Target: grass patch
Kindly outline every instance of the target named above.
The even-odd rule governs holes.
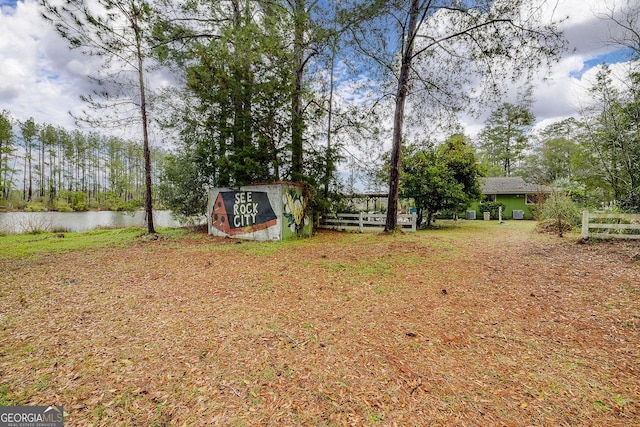
[[[365,275],[384,276],[389,274],[392,267],[396,263],[392,261],[385,259],[372,259],[374,260],[369,260],[356,264],[353,268],[354,273],[361,275]]]
[[[10,234],[0,236],[0,259],[23,259],[45,254],[54,254],[72,251],[79,251],[99,248],[125,246],[134,242],[141,236],[145,234],[145,228],[130,227],[119,229],[101,229],[83,232],[67,232],[63,233],[43,232],[24,234]],[[163,228],[159,230],[159,235],[165,238],[179,239],[194,233],[184,229]]]
[[[9,393],[9,386],[5,384],[1,385],[0,386],[0,406],[10,406],[14,404],[14,403]]]
[[[343,263],[337,262],[321,261],[321,265],[327,269],[333,271],[343,271],[347,270],[348,266]]]
[[[254,256],[263,257],[270,256],[277,252],[280,247],[287,244],[287,242],[277,241],[272,241],[268,242],[244,242],[238,245],[238,249],[239,249],[246,254]]]

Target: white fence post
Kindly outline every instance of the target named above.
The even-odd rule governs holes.
[[[361,232],[377,230],[382,231],[384,228],[386,218],[386,214],[372,214],[365,212],[357,213],[338,213],[334,215],[323,216],[319,222],[319,228],[323,228],[338,229],[346,231],[357,231]],[[417,214],[398,214],[398,225],[407,231],[417,231]]]
[[[640,241],[640,215],[636,214],[590,213],[584,210],[583,214],[582,233],[582,238],[598,238],[635,239]],[[589,221],[594,220],[594,222]]]
[[[592,238],[602,238],[635,239],[640,241],[640,214],[603,214],[591,213],[585,210],[582,216],[581,236],[585,239]],[[385,214],[372,214],[361,212],[359,214],[343,213],[322,217],[319,227],[337,229],[347,231],[380,231],[384,229]],[[417,214],[399,214],[398,219],[398,225],[406,231],[417,232]]]
[[[581,236],[584,240],[589,238],[589,213],[588,209],[583,211],[582,220],[582,227]]]

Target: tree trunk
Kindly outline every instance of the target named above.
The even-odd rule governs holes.
[[[394,116],[394,123],[389,183],[388,207],[385,228],[385,232],[392,232],[396,229],[397,223],[399,191],[400,167],[401,148],[402,148],[404,112],[405,105],[408,89],[409,75],[413,53],[414,41],[417,26],[418,14],[418,0],[412,0],[409,13],[409,27],[406,36],[404,51],[402,55],[402,60],[396,96],[396,102]]]
[[[304,31],[306,23],[305,12],[305,0],[296,0],[293,13],[294,25],[294,54],[295,79],[292,97],[292,119],[291,154],[291,180],[298,182],[303,181],[303,138],[304,124],[302,100],[304,61],[304,51],[303,47],[304,41]]]
[[[28,161],[28,182],[27,201],[31,202],[33,193],[32,166],[32,151],[31,142],[29,142]]]
[[[39,194],[41,198],[45,198],[45,168],[46,164],[45,159],[45,143],[41,138],[40,143],[40,150],[39,154],[40,158],[40,185]]]
[[[324,191],[325,200],[328,196],[329,190],[329,186],[331,179],[331,175],[333,171],[333,160],[331,154],[331,148],[333,105],[334,81],[335,55],[336,56],[335,48],[332,44],[331,66],[330,71],[330,86],[328,104],[327,140],[325,164]]]
[[[141,48],[141,35],[136,20],[133,23],[136,38],[137,60],[140,95],[140,110],[142,118],[143,138],[144,171],[145,179],[145,217],[147,225],[147,230],[149,234],[155,234],[156,232],[154,227],[153,214],[152,194],[151,161],[148,132],[148,122],[145,90],[143,60],[143,56]]]

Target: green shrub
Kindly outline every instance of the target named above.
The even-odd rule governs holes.
[[[45,208],[43,204],[38,202],[30,202],[24,207],[24,211],[27,212],[41,212],[45,210]]]
[[[62,199],[56,199],[54,202],[53,208],[55,211],[62,212],[73,212],[73,208],[72,207],[66,200]]]
[[[87,211],[86,195],[83,191],[74,191],[70,193],[71,205],[74,211]]]
[[[330,212],[335,213],[357,213],[360,211],[346,199],[338,199],[333,205],[330,210]]]
[[[577,206],[568,195],[560,192],[553,192],[547,197],[541,210],[541,215],[543,219],[555,221],[557,225],[557,232],[558,236],[562,237],[565,230],[564,224],[568,224],[575,225],[579,223],[580,219],[580,212]]]
[[[532,218],[537,221],[542,220],[543,220],[542,210],[540,206],[534,205],[533,206],[529,206],[529,210]]]
[[[620,201],[620,207],[624,212],[631,213],[640,213],[640,186],[628,192]]]
[[[502,212],[505,212],[506,207],[503,203],[497,202],[481,202],[479,205],[479,209],[481,216],[483,212],[490,212],[491,218],[498,218],[499,214],[499,208],[502,207]]]

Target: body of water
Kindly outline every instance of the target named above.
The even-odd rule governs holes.
[[[146,227],[144,211],[137,211],[132,213],[105,211],[90,211],[86,212],[12,212],[0,213],[0,233],[10,234],[15,233],[24,233],[37,230],[54,231],[85,231],[100,228],[122,228],[132,226]],[[184,225],[171,217],[170,211],[166,210],[154,211],[154,227],[178,227]]]

